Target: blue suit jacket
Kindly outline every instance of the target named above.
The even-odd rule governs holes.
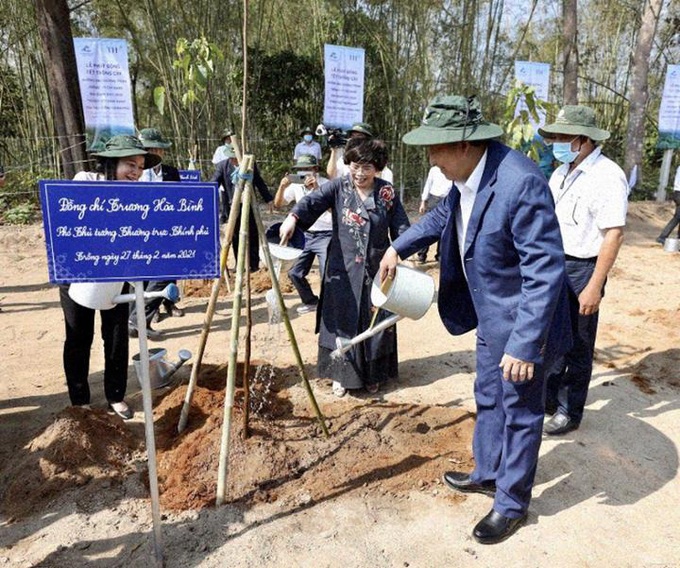
[[[455,189],[434,209],[392,244],[403,259],[441,238],[440,255],[441,268],[438,301],[439,312],[447,330],[455,336],[476,328],[488,345],[494,358],[500,360],[504,352],[519,359],[541,364],[567,351],[571,344],[571,330],[566,293],[567,287],[563,246],[553,201],[546,179],[534,163],[523,155],[497,142],[489,142],[486,164],[470,218],[464,245],[465,276],[459,251],[455,214],[461,194]]]

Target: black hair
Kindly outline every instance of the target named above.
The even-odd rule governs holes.
[[[95,168],[95,172],[104,176],[104,179],[108,181],[116,181],[116,172],[119,158],[103,157],[97,157],[97,163]]]
[[[349,164],[352,162],[360,164],[371,164],[375,167],[377,171],[382,171],[385,167],[388,161],[388,152],[386,144],[381,139],[371,138],[351,138],[347,143],[344,158],[344,163]]]

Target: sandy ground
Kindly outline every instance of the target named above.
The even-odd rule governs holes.
[[[203,386],[187,437],[170,436],[185,386],[155,391],[155,414],[162,488],[162,541],[166,567],[209,567],[312,566],[316,567],[577,566],[680,567],[678,448],[680,441],[680,281],[680,254],[664,252],[654,239],[671,212],[669,205],[631,204],[626,241],[608,284],[601,317],[595,372],[582,428],[562,438],[544,440],[528,524],[505,543],[488,547],[477,544],[470,535],[472,527],[490,509],[491,501],[482,494],[459,498],[439,483],[443,470],[469,467],[473,402],[474,335],[453,338],[446,333],[434,308],[421,320],[399,323],[400,379],[375,398],[360,396],[338,400],[330,395],[328,380],[313,378],[316,347],[314,316],[291,313],[294,330],[321,409],[328,419],[331,437],[326,440],[320,435],[283,328],[269,327],[264,293],[254,295],[253,356],[271,376],[269,408],[254,414],[248,441],[236,430],[231,453],[228,505],[214,507],[215,441],[221,426],[221,378],[228,355],[231,303],[226,295],[220,299],[204,362],[218,380]],[[69,410],[61,363],[63,325],[57,290],[48,283],[41,226],[0,228],[0,312],[3,373],[0,389],[0,566],[153,566],[150,504],[144,471],[142,397],[131,365],[128,394],[137,416],[126,425],[104,412],[101,347],[97,337],[92,359],[93,412],[81,413]],[[165,319],[155,326],[167,334],[162,342],[173,358],[181,347],[196,350],[207,299],[194,296],[183,299],[186,317]],[[191,370],[188,363],[178,374],[178,381],[185,384]],[[293,309],[298,298],[288,293],[285,302]],[[188,472],[172,485],[172,473]],[[436,275],[434,262],[425,266]]]

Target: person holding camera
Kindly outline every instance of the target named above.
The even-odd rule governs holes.
[[[293,266],[288,272],[288,276],[295,287],[303,304],[297,308],[298,315],[316,311],[319,300],[318,296],[313,292],[307,278],[315,258],[318,257],[320,277],[323,282],[328,247],[332,236],[333,223],[331,213],[327,209],[305,232],[305,243],[303,251]],[[274,199],[274,206],[279,209],[285,204],[302,201],[311,193],[319,189],[322,184],[327,183],[327,179],[318,175],[319,168],[317,158],[309,153],[299,156],[292,168],[297,173],[284,176],[280,183]]]
[[[312,155],[316,158],[317,162],[320,162],[322,154],[322,150],[320,144],[313,139],[314,134],[311,127],[307,126],[301,129],[300,134],[303,138],[303,140],[295,146],[293,159],[296,160],[303,155]]]
[[[331,131],[328,136],[328,142],[331,149],[331,153],[327,167],[327,174],[330,180],[345,176],[349,173],[349,169],[344,160],[344,156],[349,144],[353,140],[358,140],[371,139],[375,137],[373,128],[370,124],[363,122],[357,122],[347,132],[347,137],[339,130]],[[385,164],[383,168],[375,176],[391,184],[393,183],[393,174],[389,167]]]

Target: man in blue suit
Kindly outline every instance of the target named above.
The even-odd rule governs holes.
[[[571,346],[564,253],[551,193],[544,175],[530,159],[492,139],[502,136],[502,128],[483,119],[477,97],[447,96],[435,99],[427,108],[421,126],[402,137],[406,144],[427,146],[431,166],[438,166],[455,187],[439,205],[392,243],[381,263],[381,277],[393,276],[399,259],[404,258],[441,239],[441,267],[438,303],[440,315],[447,330],[455,336],[476,329],[476,377],[474,387],[477,415],[473,441],[475,468],[471,473],[447,472],[443,479],[453,490],[494,495],[493,509],[474,527],[473,536],[480,544],[498,543],[513,534],[525,522],[538,459],[544,415],[544,375],[547,364]]]

